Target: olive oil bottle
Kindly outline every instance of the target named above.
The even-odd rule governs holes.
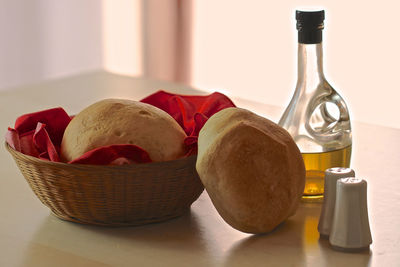
[[[326,169],[333,167],[350,167],[350,163],[352,143],[352,137],[350,119],[347,106],[343,99],[327,81],[323,73],[322,42],[322,32],[324,25],[325,11],[319,11],[307,12],[303,11],[296,11],[296,15],[298,35],[298,80],[294,94],[278,124],[288,130],[298,146],[302,154],[306,169],[306,183],[303,195],[303,201],[317,201],[323,199],[324,181],[324,173]]]

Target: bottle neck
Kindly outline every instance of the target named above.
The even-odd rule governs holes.
[[[322,43],[309,44],[299,43],[298,46],[298,80],[297,87],[308,88],[310,89],[315,88],[325,79],[323,71]]]

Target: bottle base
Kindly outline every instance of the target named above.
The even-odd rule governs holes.
[[[311,203],[322,203],[324,198],[324,195],[322,194],[320,195],[303,195],[301,200],[302,202]]]
[[[325,170],[332,167],[349,167],[350,164],[351,146],[352,145],[336,150],[326,152],[316,153],[302,153],[303,158],[306,169],[306,177],[305,186],[302,199],[302,202],[313,202],[322,203],[324,196],[324,184]]]
[[[302,202],[313,203],[321,203],[323,202],[324,192],[324,172],[321,171],[309,170],[307,171],[306,172],[306,180],[305,187],[302,198]]]

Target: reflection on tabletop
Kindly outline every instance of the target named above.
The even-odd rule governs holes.
[[[196,266],[254,266],[255,262],[268,263],[273,266],[308,266],[312,264],[318,266],[368,266],[373,252],[347,253],[337,252],[331,249],[328,240],[320,239],[317,229],[321,205],[314,203],[301,203],[296,215],[290,218],[271,233],[262,235],[250,235],[235,230],[225,223],[214,209],[206,192],[193,205],[191,211],[180,217],[165,222],[136,227],[111,228],[77,224],[60,220],[52,215],[48,215],[31,239],[29,252],[24,256],[24,262],[28,265],[34,263],[42,263],[47,260],[51,263],[51,256],[64,259],[68,262],[74,263],[78,262],[88,264],[84,266],[100,266],[101,262],[113,264],[126,264],[126,261],[138,263],[155,264],[165,261],[171,264],[182,264],[186,262]],[[43,252],[48,255],[45,260],[42,256]],[[86,262],[91,258],[95,262]],[[46,245],[39,248],[37,244]],[[65,251],[60,255],[59,250]]]

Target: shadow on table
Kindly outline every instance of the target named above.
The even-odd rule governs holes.
[[[276,228],[273,232],[262,235],[252,235],[241,240],[234,244],[232,248],[227,251],[223,266],[255,266],[259,265],[272,266],[299,266],[300,263],[305,261],[305,254],[302,242],[302,234],[297,223],[292,220],[288,220]]]
[[[155,223],[141,226],[129,227],[120,227],[116,228],[84,225],[60,220],[51,214],[46,218],[41,226],[31,239],[31,247],[27,250],[24,261],[28,267],[32,263],[42,259],[41,266],[60,266],[57,262],[58,258],[75,257],[77,263],[81,263],[81,260],[94,259],[98,263],[105,262],[118,265],[124,262],[147,262],[160,263],[160,259],[167,258],[169,252],[178,251],[188,251],[187,257],[194,254],[198,259],[207,258],[207,251],[202,238],[202,232],[203,230],[195,213],[190,211],[180,217],[160,223]],[[39,246],[44,247],[40,251],[36,248]],[[84,266],[93,266],[85,262]],[[47,264],[42,260],[50,260]],[[179,262],[179,258],[174,260]],[[96,267],[96,262],[92,265]]]
[[[368,266],[371,258],[372,252],[346,253],[333,250],[330,245],[328,240],[320,239],[317,228],[319,219],[321,204],[302,203],[299,208],[295,216],[290,218],[279,226],[273,232],[263,235],[253,235],[243,239],[234,244],[227,252],[224,262],[224,266],[254,266],[261,264],[267,266]]]
[[[199,241],[201,236],[201,229],[198,222],[197,215],[189,210],[188,212],[179,217],[162,222],[148,224],[140,226],[124,227],[104,227],[75,224],[75,226],[82,229],[111,238],[117,238],[118,240],[133,241],[155,246],[162,246],[166,243],[171,246],[171,241],[176,242],[173,245],[182,249],[191,249],[200,245]]]

